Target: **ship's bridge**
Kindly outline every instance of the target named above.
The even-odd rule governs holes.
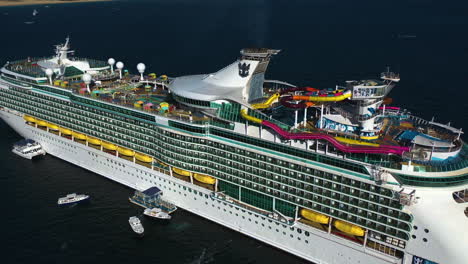
[[[174,98],[181,103],[188,104],[195,106],[209,107],[209,102],[224,100],[233,101],[241,104],[245,104],[259,98],[263,98],[263,91],[264,75],[271,55],[277,54],[279,50],[259,49],[252,50],[244,48],[241,52],[241,58],[233,63],[214,73],[208,74],[184,76],[176,78],[169,84],[170,91],[175,95]]]

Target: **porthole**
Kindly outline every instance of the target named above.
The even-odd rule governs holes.
[[[429,233],[429,230],[428,229],[424,229],[425,232],[428,233]]]
[[[305,231],[305,235],[308,237],[310,234],[308,231]]]
[[[416,236],[414,235],[411,236],[413,237],[411,238],[416,239]]]
[[[427,238],[423,238],[423,241],[426,242],[428,241]]]
[[[413,226],[413,227],[416,231],[418,228],[417,226]]]

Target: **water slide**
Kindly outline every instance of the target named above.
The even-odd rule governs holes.
[[[262,103],[251,104],[252,108],[257,109],[262,109],[269,108],[273,102],[275,102],[280,96],[284,94],[298,91],[302,91],[315,92],[319,91],[318,89],[310,87],[305,87],[297,88],[299,87],[295,87],[284,90],[280,93],[276,93],[271,96],[265,101]],[[290,97],[286,97],[289,99],[282,99],[282,104],[289,105],[291,105],[287,107],[296,108],[303,108],[308,107],[314,105],[313,103],[303,104],[304,103],[296,104],[292,104],[285,101],[292,100],[306,100],[304,99],[295,99]]]
[[[262,109],[269,108],[273,102],[274,102],[280,97],[280,93],[275,93],[264,102],[262,103],[251,104],[252,108],[257,109]]]
[[[334,138],[343,143],[355,145],[362,145],[369,146],[378,147],[380,146],[379,144],[362,141],[358,140],[341,137],[338,137],[338,136]]]
[[[388,110],[400,110],[400,107],[396,107],[386,106],[385,109]],[[380,106],[379,109],[382,110],[385,108],[382,106]]]
[[[283,91],[281,91],[281,95],[293,92],[300,91],[316,92],[320,90],[315,88],[309,87],[292,87],[294,88],[289,88]]]
[[[325,95],[321,96],[322,95],[314,96],[294,96],[298,99],[296,100],[302,100],[320,102],[335,102],[342,101],[350,97],[351,97],[351,91],[346,91],[344,92],[340,92],[338,93]]]
[[[302,101],[296,104],[297,103],[292,103],[288,101],[299,100],[303,100],[301,99],[297,99],[300,97],[309,97],[307,96],[285,96],[280,99],[281,104],[286,107],[291,108],[306,108],[315,105],[315,103],[308,101]]]
[[[314,102],[335,102],[344,100],[352,96],[350,91],[338,92],[327,94],[313,96],[299,95],[285,96],[280,99],[281,104],[289,108],[304,108],[309,107],[314,105],[313,101]],[[318,89],[309,87],[303,88],[290,88],[285,90],[280,93],[283,94],[299,91],[318,92]],[[288,102],[293,100],[298,101],[303,101],[305,102],[293,103]]]
[[[291,133],[284,130],[277,125],[271,122],[250,116],[247,113],[247,109],[241,109],[240,113],[242,117],[249,121],[255,122],[268,127],[273,130],[278,134],[285,139],[292,140],[313,140],[318,139],[325,140],[333,144],[333,146],[341,151],[349,153],[363,153],[390,154],[394,154],[401,155],[405,152],[409,152],[409,147],[392,146],[382,145],[377,147],[373,146],[348,146],[343,144],[332,136],[322,133]]]

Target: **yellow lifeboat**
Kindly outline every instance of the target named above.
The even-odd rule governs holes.
[[[36,122],[38,126],[41,126],[46,127],[47,126],[47,122],[42,120],[37,119],[37,121]]]
[[[200,182],[212,185],[213,184],[215,184],[216,180],[216,179],[210,176],[206,175],[199,174],[195,173],[194,176],[195,179]]]
[[[52,130],[57,131],[59,130],[59,127],[56,125],[52,123],[47,123],[47,127]]]
[[[103,147],[104,148],[108,150],[117,150],[117,146],[111,143],[106,142],[102,141],[101,144]]]
[[[183,176],[191,176],[191,172],[180,169],[173,167],[172,169],[174,172]]]
[[[360,236],[360,237],[365,235],[365,229],[362,228],[353,224],[345,222],[346,221],[336,220],[333,223],[334,227],[335,227],[339,230],[345,233],[356,236]]]
[[[23,117],[25,121],[26,120],[28,122],[35,123],[36,121],[37,120],[33,117],[28,115],[24,115]]]
[[[73,132],[69,129],[61,127],[59,127],[59,131],[60,131],[62,135],[71,135],[72,133]]]
[[[82,140],[86,140],[86,135],[84,134],[72,131],[72,136],[76,139]]]
[[[119,153],[119,154],[127,156],[134,156],[135,154],[136,153],[132,150],[125,148],[121,147],[118,147],[117,150]]]
[[[101,145],[101,142],[103,142],[99,139],[93,137],[87,136],[87,140],[89,144],[90,143],[94,145]]]
[[[300,214],[305,218],[308,220],[318,223],[323,224],[328,224],[330,219],[331,218],[325,215],[311,210],[305,209],[301,209]]]
[[[153,161],[153,158],[150,156],[145,155],[140,153],[135,153],[135,158],[140,161],[143,162],[144,162],[148,163]]]

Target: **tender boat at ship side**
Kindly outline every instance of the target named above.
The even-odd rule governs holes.
[[[13,147],[12,152],[22,157],[27,159],[31,159],[39,155],[45,155],[46,153],[45,151],[39,143],[31,139],[25,139],[16,143]]]
[[[148,208],[144,210],[144,215],[154,218],[164,220],[170,220],[171,218],[171,216],[167,213],[162,211],[161,209],[157,208],[151,208],[153,209]]]
[[[57,204],[60,205],[64,205],[80,203],[84,202],[89,200],[90,196],[88,195],[72,193],[73,194],[69,194],[64,197],[59,198]]]

